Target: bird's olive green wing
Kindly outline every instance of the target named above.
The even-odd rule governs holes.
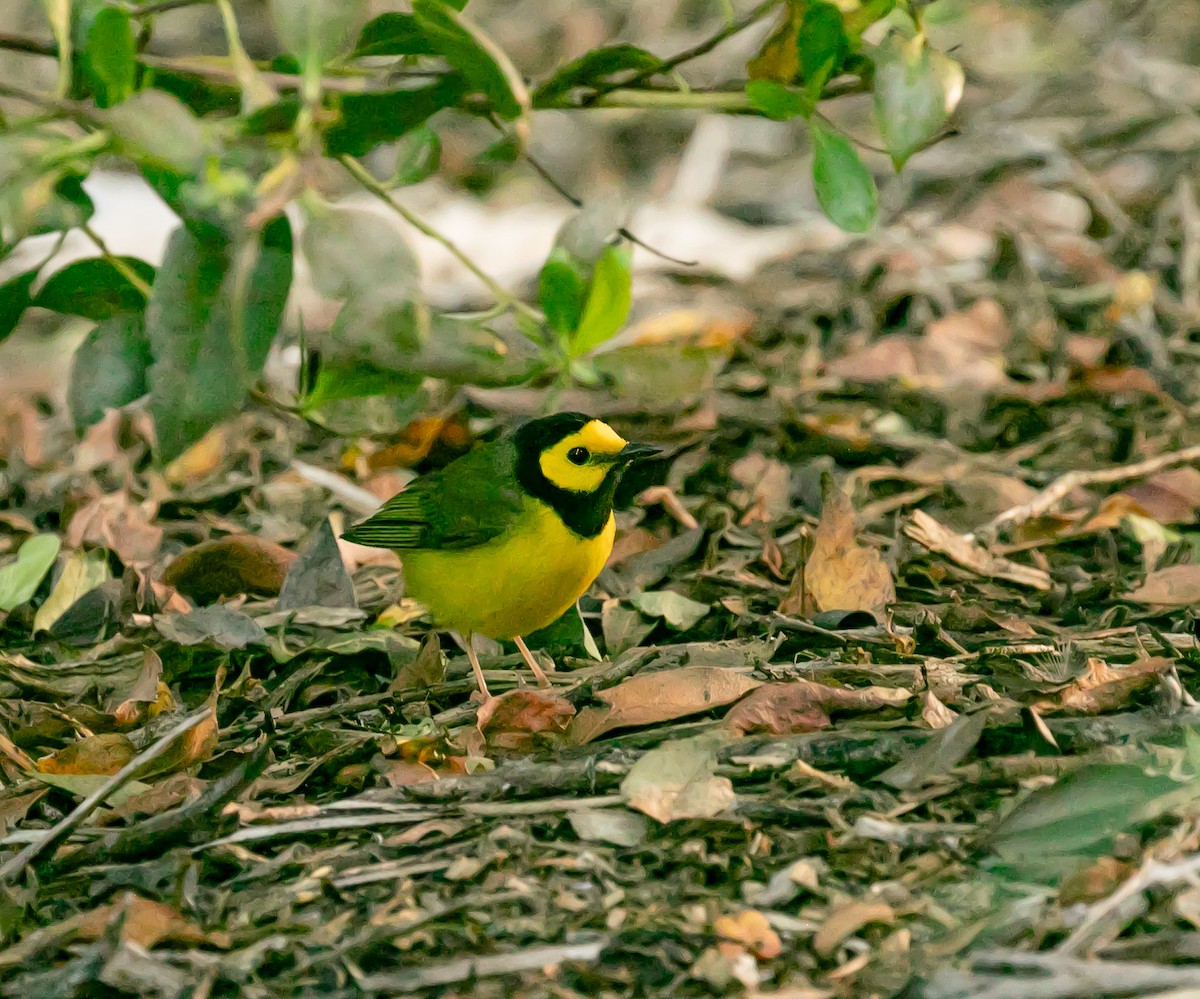
[[[514,472],[515,450],[509,441],[500,441],[484,445],[440,470],[418,478],[367,520],[353,527],[343,535],[347,540],[364,545],[400,549],[461,549],[483,544],[499,536],[523,510],[524,500]]]

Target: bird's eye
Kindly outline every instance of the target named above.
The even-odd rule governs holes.
[[[590,453],[586,448],[580,447],[575,447],[570,450],[567,455],[569,461],[576,465],[582,466],[587,463],[590,457]]]

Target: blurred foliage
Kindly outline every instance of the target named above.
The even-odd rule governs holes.
[[[367,20],[365,0],[270,0],[277,47],[274,59],[255,62],[243,49],[233,3],[218,0],[229,55],[148,58],[157,23],[180,6],[105,0],[64,0],[44,5],[53,43],[27,42],[60,63],[56,95],[22,95],[36,111],[7,121],[0,148],[0,260],[25,237],[86,226],[94,208],[80,183],[99,162],[119,158],[135,168],[183,221],[160,266],[109,254],[72,264],[38,287],[38,267],[17,275],[0,288],[0,341],[10,334],[29,305],[83,316],[100,324],[79,348],[71,381],[72,411],[81,431],[106,411],[147,395],[157,428],[159,460],[170,461],[240,406],[259,382],[269,351],[278,342],[297,255],[304,257],[319,292],[344,304],[330,331],[303,339],[306,358],[295,399],[285,401],[317,421],[346,401],[399,393],[415,411],[425,379],[489,385],[605,377],[589,358],[623,327],[631,304],[631,251],[622,223],[585,209],[560,235],[540,275],[535,304],[522,301],[473,268],[495,297],[495,308],[472,316],[439,315],[423,300],[416,258],[381,216],[326,203],[317,191],[337,164],[416,228],[423,227],[389,192],[440,170],[440,130],[457,115],[489,121],[500,137],[477,157],[474,185],[523,156],[535,111],[619,107],[661,112],[682,108],[807,121],[813,145],[813,177],[820,205],[839,226],[858,233],[871,228],[878,212],[875,183],[852,142],[820,113],[821,102],[848,93],[873,92],[879,133],[896,166],[939,137],[962,91],[962,70],[928,45],[921,23],[929,6],[895,0],[835,4],[818,0],[770,0],[724,25],[704,44],[666,59],[633,44],[602,45],[531,83],[498,44],[453,0],[415,0],[409,13],[388,12]],[[686,64],[737,32],[769,18],[778,22],[759,52],[724,88],[690,89],[681,74]],[[380,181],[357,160],[389,145],[395,158],[391,177]],[[300,237],[284,209],[292,203],[306,222]]]

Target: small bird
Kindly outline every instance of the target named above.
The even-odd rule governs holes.
[[[482,445],[438,471],[416,479],[368,519],[345,532],[344,538],[355,543],[398,550],[403,564],[407,592],[427,607],[437,624],[457,633],[468,654],[480,693],[489,696],[471,635],[513,640],[542,687],[550,683],[521,637],[550,624],[576,603],[605,565],[614,541],[613,497],[619,478],[631,462],[660,453],[657,447],[627,442],[606,423],[576,412],[565,412],[526,422],[505,436]]]

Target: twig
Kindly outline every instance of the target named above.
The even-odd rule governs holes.
[[[195,714],[187,717],[136,756],[92,793],[77,805],[75,809],[61,820],[37,841],[25,847],[0,868],[0,883],[10,881],[43,853],[52,848],[69,835],[100,805],[115,792],[128,783],[151,762],[164,753],[175,740],[209,718],[213,710],[206,706]]]
[[[1084,486],[1122,482],[1144,477],[1174,466],[1200,461],[1200,444],[1185,448],[1136,463],[1104,469],[1071,471],[1060,476],[1026,502],[1004,511],[965,537],[969,540],[994,538],[1003,527],[1017,526],[1048,512],[1060,503],[1075,489]]]
[[[1200,853],[1187,859],[1173,863],[1165,863],[1151,858],[1144,861],[1141,867],[1107,898],[1091,907],[1083,920],[1055,950],[1057,954],[1076,955],[1090,946],[1103,931],[1104,925],[1120,912],[1131,899],[1152,887],[1187,882],[1196,886],[1200,877]]]
[[[954,977],[954,994],[970,995],[975,999],[1094,999],[1105,996],[1124,996],[1157,994],[1168,989],[1184,988],[1192,995],[1200,984],[1200,971],[1194,966],[1165,966],[1148,962],[1083,960],[1053,953],[1031,953],[998,950],[981,952],[971,955],[972,975],[964,981],[960,974]]]
[[[151,286],[121,258],[111,253],[101,236],[92,229],[88,223],[84,222],[79,227],[84,233],[100,251],[103,259],[108,263],[148,300],[151,294]]]
[[[55,43],[7,33],[0,33],[0,50],[5,50],[53,58],[57,58],[58,51]]]
[[[390,191],[373,176],[353,157],[344,154],[337,157],[345,169],[366,189],[390,207],[407,222],[423,234],[439,243],[485,285],[499,304],[520,313],[528,319],[540,325],[543,319],[538,312],[511,294],[479,267],[451,241],[406,208],[393,197]]]
[[[523,150],[522,155],[538,175],[556,192],[576,208],[583,208],[584,202],[565,188],[561,183],[554,178],[544,166],[527,152]],[[618,234],[630,242],[639,246],[662,259],[681,266],[693,267],[699,262],[694,260],[689,261],[676,258],[645,243],[627,228],[622,227],[617,230]]]
[[[156,1],[133,5],[128,10],[129,15],[133,17],[140,17],[167,12],[192,6],[207,5],[213,0],[154,0]]]

